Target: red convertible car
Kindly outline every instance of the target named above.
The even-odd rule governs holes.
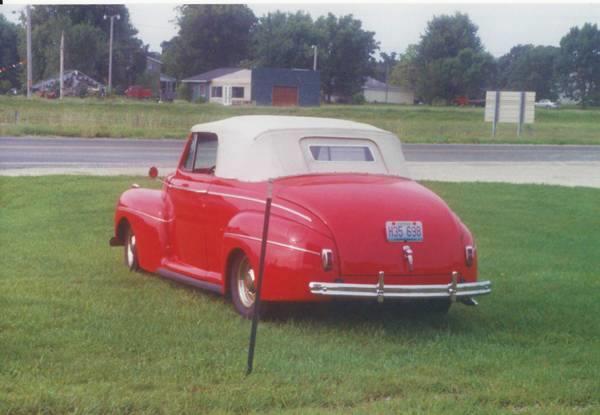
[[[477,252],[471,232],[437,195],[408,177],[400,141],[393,134],[366,124],[334,119],[278,116],[242,116],[193,126],[176,172],[165,177],[161,190],[143,189],[136,185],[122,194],[116,206],[114,235],[110,245],[123,245],[126,265],[132,270],[142,269],[171,279],[230,296],[237,311],[248,318],[253,312],[268,180],[273,179],[273,198],[261,297],[268,302],[308,302],[339,298],[404,299],[427,303],[433,310],[446,311],[454,301],[476,304],[472,297],[491,293],[491,282],[477,280]]]

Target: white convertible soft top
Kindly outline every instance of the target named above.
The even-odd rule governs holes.
[[[366,173],[394,175],[408,177],[400,140],[393,134],[367,124],[336,119],[311,117],[249,115],[233,117],[223,120],[195,125],[190,131],[197,133],[214,133],[218,139],[218,144],[215,176],[236,179],[243,181],[261,181],[279,177],[315,173]],[[373,160],[361,161],[331,161],[315,160],[310,147],[334,146],[368,148],[373,156]]]

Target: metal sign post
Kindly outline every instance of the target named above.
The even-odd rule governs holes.
[[[500,106],[500,91],[496,91],[495,94],[495,98],[494,117],[492,127],[492,136],[494,137],[496,136],[497,126],[499,120]]]
[[[525,92],[522,91],[520,94],[519,107],[519,119],[518,123],[517,136],[521,137],[523,125],[525,117]]]
[[[260,315],[261,293],[264,271],[264,267],[266,252],[269,223],[271,209],[273,180],[271,178],[268,183],[268,187],[262,236],[258,278],[256,290],[256,294],[252,322],[248,353],[247,370],[246,375],[250,375],[252,373],[257,330]]]

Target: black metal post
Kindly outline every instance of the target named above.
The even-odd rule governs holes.
[[[261,295],[261,291],[264,272],[264,267],[266,252],[270,213],[272,200],[272,190],[273,184],[272,180],[269,180],[268,187],[264,218],[259,265],[259,270],[256,290],[256,294],[252,322],[248,354],[247,371],[246,375],[250,375],[252,373],[257,330],[260,315]]]

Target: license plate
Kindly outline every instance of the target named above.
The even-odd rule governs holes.
[[[422,223],[418,221],[386,221],[386,228],[387,240],[391,242],[421,241],[423,240],[423,236]]]

